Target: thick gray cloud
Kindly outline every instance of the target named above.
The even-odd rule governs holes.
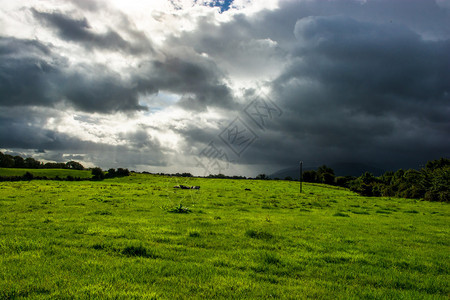
[[[66,59],[54,53],[52,47],[35,40],[21,40],[13,38],[0,38],[0,105],[14,106],[19,105],[32,105],[51,106],[58,102],[66,101],[80,110],[94,112],[135,111],[145,109],[139,102],[139,95],[154,94],[161,90],[187,95],[179,105],[191,109],[204,109],[209,106],[230,107],[234,104],[230,88],[222,80],[222,75],[215,64],[205,59],[188,60],[170,56],[161,61],[153,60],[142,62],[142,67],[130,70],[131,74],[123,74],[132,79],[125,79],[123,75],[102,64],[90,64],[80,63],[76,65],[69,65]]]
[[[105,168],[114,167],[125,167],[134,168],[139,165],[144,164],[156,166],[163,166],[167,165],[167,159],[163,153],[170,151],[142,129],[138,129],[119,134],[117,138],[122,144],[116,145],[103,142],[90,141],[51,129],[46,128],[49,118],[59,118],[57,111],[53,110],[38,110],[25,107],[3,108],[0,112],[0,139],[2,148],[11,149],[31,149],[19,155],[31,156],[46,160],[66,161],[72,159],[82,160]],[[73,155],[69,153],[81,153],[81,155]]]
[[[133,16],[118,11],[102,2],[72,2],[71,10],[50,11],[40,8],[31,9],[34,22],[43,31],[51,33],[52,39],[0,38],[0,106],[11,113],[0,115],[2,147],[38,149],[81,150],[79,144],[91,151],[90,160],[106,162],[107,158],[101,157],[99,147],[117,163],[136,165],[164,165],[172,153],[191,155],[204,149],[212,139],[225,149],[218,136],[231,121],[240,115],[252,128],[259,137],[242,155],[231,159],[258,171],[265,165],[284,167],[297,164],[300,159],[315,164],[341,162],[359,162],[388,168],[415,167],[427,160],[450,155],[450,104],[450,10],[440,1],[345,0],[333,1],[313,1],[281,0],[278,9],[261,11],[252,14],[235,12],[228,21],[218,22],[212,14],[184,17],[195,26],[193,30],[169,30],[158,43],[153,43],[145,29],[135,26]],[[142,126],[117,136],[128,147],[89,144],[69,135],[42,128],[49,116],[28,119],[16,118],[19,108],[41,106],[49,108],[59,106],[89,113],[146,112],[146,99],[159,93],[171,94],[177,104],[165,110],[185,110],[182,119],[177,114],[163,125]],[[256,86],[255,81],[271,91],[269,98],[280,107],[283,113],[262,130],[253,124],[242,111],[252,98],[251,94],[234,88],[241,82],[250,83],[249,91]],[[169,132],[178,136],[184,149],[165,149],[151,131]],[[102,54],[122,57],[131,61],[118,67],[93,58]],[[115,21],[104,23],[103,29],[94,28],[94,18],[106,11]],[[218,108],[221,115],[212,119],[222,124],[206,124],[207,120],[194,114],[207,114],[211,108]],[[61,48],[80,45],[82,60]],[[172,15],[159,14],[158,20],[171,20]],[[157,156],[149,155],[153,148]]]
[[[356,160],[410,164],[432,157],[449,155],[450,144],[446,138],[449,131],[450,95],[450,40],[427,41],[406,27],[365,22],[345,17],[310,16],[297,20],[294,31],[297,41],[291,64],[274,83],[276,97],[282,106],[290,112],[285,115],[280,129],[292,133],[292,138],[299,140],[298,145],[308,149],[313,146],[320,146],[330,150],[330,156],[324,155],[323,160]]]
[[[149,40],[141,33],[128,28],[129,32],[140,38],[137,44],[127,41],[118,33],[110,28],[105,33],[96,33],[91,26],[86,18],[75,19],[65,14],[58,12],[52,12],[50,13],[37,11],[36,9],[31,9],[33,16],[40,21],[56,30],[61,39],[81,44],[84,47],[88,49],[99,48],[104,50],[117,51],[124,51],[125,53],[134,54],[151,53],[153,49]]]
[[[101,65],[86,65],[70,66],[65,58],[54,53],[53,48],[35,40],[24,40],[0,37],[0,105],[10,106],[25,105],[50,106],[62,101],[66,101],[78,108],[85,111],[92,111],[105,112],[139,110],[144,108],[138,104],[138,92],[155,92],[150,89],[137,90],[128,82],[122,79],[121,75],[116,73]]]
[[[450,14],[432,2],[412,1],[409,7],[399,1],[369,1],[365,4],[354,1],[283,1],[277,11],[264,11],[249,18],[238,14],[232,21],[220,26],[203,20],[201,28],[206,28],[205,32],[199,31],[174,39],[173,43],[178,42],[186,43],[196,49],[220,60],[232,61],[234,56],[237,61],[247,55],[230,51],[228,44],[239,45],[246,39],[268,39],[278,42],[277,53],[285,62],[280,74],[271,84],[273,92],[270,97],[284,110],[283,116],[267,131],[259,133],[259,139],[237,160],[241,163],[257,165],[262,164],[295,165],[301,158],[316,164],[353,161],[375,164],[386,168],[415,167],[427,160],[450,155],[450,143],[447,138],[450,128],[450,33],[444,23],[450,25]],[[193,147],[198,142],[207,143],[199,131],[191,128],[189,132]],[[234,115],[230,113],[229,122],[233,121]]]
[[[0,105],[23,105],[32,104],[37,98],[41,105],[49,105],[54,101],[48,92],[51,88],[53,80],[60,75],[58,68],[53,65],[51,61],[44,58],[51,56],[51,49],[38,41],[25,40],[21,40],[13,38],[0,38]]]
[[[75,152],[85,150],[100,150],[101,148],[110,147],[109,145],[103,145],[88,141],[82,141],[78,138],[62,133],[56,131],[43,128],[49,116],[45,114],[36,115],[30,110],[22,107],[13,109],[7,108],[0,113],[0,135],[2,147],[7,148],[37,149],[46,150],[63,151],[69,149]]]
[[[191,110],[203,110],[209,107],[214,107],[214,106],[231,109],[236,105],[233,98],[231,89],[222,81],[224,76],[212,61],[204,58],[192,57],[182,58],[170,55],[163,61],[152,62],[150,69],[141,74],[146,77],[143,80],[143,85],[151,84],[165,90],[184,95],[179,104],[184,108]]]

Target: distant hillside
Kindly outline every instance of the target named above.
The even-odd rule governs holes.
[[[326,165],[333,169],[336,176],[353,176],[358,177],[362,175],[363,173],[368,172],[372,173],[375,176],[380,176],[386,171],[376,167],[358,163],[338,163],[336,164]],[[286,168],[273,173],[268,176],[271,178],[276,178],[283,179],[289,176],[297,181],[299,178],[299,166],[295,166],[297,167]],[[316,170],[319,166],[313,167],[303,167],[303,171]]]
[[[29,169],[7,168],[0,168],[0,176],[5,177],[18,176],[22,176],[27,172],[31,173],[34,177],[46,177],[52,179],[58,177],[64,179],[68,177],[66,176],[71,176],[75,178],[79,178],[86,179],[92,177],[91,171],[87,170],[82,170],[60,169]]]

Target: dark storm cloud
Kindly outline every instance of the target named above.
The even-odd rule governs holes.
[[[299,159],[313,161],[317,164],[344,161],[375,163],[382,165],[415,167],[427,160],[450,155],[450,103],[450,9],[431,1],[414,0],[408,1],[377,0],[301,1],[280,1],[279,8],[246,15],[234,12],[228,22],[220,22],[205,15],[196,19],[197,29],[190,31],[181,31],[165,37],[155,49],[150,39],[133,25],[133,18],[97,2],[72,2],[80,11],[69,12],[32,10],[34,18],[48,30],[54,31],[60,40],[52,44],[33,40],[0,37],[0,109],[17,109],[28,106],[54,106],[62,101],[81,111],[107,113],[147,109],[138,101],[141,97],[162,92],[177,95],[181,99],[177,105],[186,110],[182,127],[166,128],[184,138],[188,148],[182,151],[201,150],[223,130],[236,116],[241,115],[247,99],[235,99],[233,91],[227,83],[236,74],[249,81],[274,79],[264,83],[271,87],[270,98],[283,110],[283,114],[264,131],[255,128],[258,138],[236,162],[246,164],[277,164],[285,166],[299,163]],[[13,120],[19,113],[2,114],[0,141],[9,147],[29,147],[35,149],[60,149],[62,144],[79,149],[81,142],[66,135],[40,128],[47,117]],[[119,137],[128,143],[130,148],[105,148],[105,152],[126,167],[126,160],[138,164],[143,161],[156,165],[164,156],[148,156],[148,148],[162,148],[146,131],[139,129]],[[111,66],[95,63],[77,63],[76,58],[64,57],[58,46],[63,42],[80,45],[86,58],[92,50],[131,56],[138,67],[115,72]],[[211,107],[219,107],[227,111],[223,126],[207,126],[193,117],[193,113],[207,110]],[[95,14],[106,10],[118,22],[100,33],[93,27]],[[91,159],[106,162],[97,145],[86,145],[96,150]]]
[[[108,112],[127,111],[146,110],[147,108],[139,104],[139,93],[155,93],[157,90],[149,86],[138,90],[133,83],[123,79],[121,75],[106,68],[102,65],[93,65],[79,64],[74,71],[68,71],[66,77],[59,81],[60,86],[64,88],[60,92],[63,99],[68,101],[74,105],[78,109],[89,112]]]
[[[179,105],[188,110],[203,110],[214,106],[231,109],[236,105],[233,98],[231,90],[223,81],[224,76],[215,64],[208,59],[196,57],[181,58],[170,55],[166,60],[153,62],[150,70],[146,72],[146,84],[150,83],[164,90],[183,95]]]
[[[72,159],[82,160],[89,162],[93,162],[97,165],[105,168],[110,167],[130,167],[148,164],[159,166],[167,165],[166,158],[162,153],[168,151],[152,137],[140,129],[119,135],[118,139],[124,142],[123,145],[114,145],[98,142],[88,141],[72,136],[68,134],[45,128],[47,123],[50,118],[57,118],[58,114],[53,110],[48,111],[32,109],[25,107],[10,107],[4,108],[0,111],[0,147],[10,149],[37,149],[33,156],[43,159],[58,161],[66,161]],[[71,155],[75,153],[77,156]]]
[[[288,52],[277,44],[272,43],[271,39],[277,40],[278,37],[269,35],[265,32],[260,31],[259,24],[241,15],[236,15],[230,22],[219,24],[213,20],[206,18],[198,19],[197,26],[198,30],[186,32],[182,35],[176,35],[168,37],[166,43],[168,47],[175,47],[178,45],[184,45],[192,49],[199,54],[205,53],[221,67],[229,76],[256,77],[270,68],[277,69],[284,61]]]
[[[272,83],[273,92],[270,96],[283,110],[283,115],[269,130],[259,133],[259,139],[246,150],[239,162],[252,164],[271,163],[283,165],[296,164],[299,159],[313,161],[317,164],[347,161],[379,164],[388,167],[414,167],[427,160],[450,155],[450,142],[447,137],[450,130],[450,47],[450,11],[442,8],[432,1],[374,1],[281,1],[278,10],[261,12],[252,16],[235,15],[232,21],[218,25],[205,20],[198,26],[205,29],[172,39],[172,43],[186,43],[200,53],[204,52],[221,60],[239,62],[246,50],[235,47],[246,39],[269,39],[277,42],[280,50],[274,53],[284,57],[285,63],[281,73]],[[188,133],[192,146],[201,143],[207,145],[210,140],[206,140],[198,133],[202,128],[190,128]],[[230,44],[238,50],[228,52]],[[230,116],[230,123],[235,116]]]
[[[71,149],[71,151],[90,150],[99,149],[102,145],[86,141],[82,141],[77,138],[71,137],[66,134],[42,128],[46,121],[47,117],[39,116],[34,115],[32,111],[23,108],[21,109],[4,109],[0,114],[0,134],[1,146],[5,148],[39,149],[46,150],[64,150]],[[109,147],[106,144],[102,147]]]
[[[390,23],[407,27],[421,35],[425,35],[427,38],[440,39],[448,39],[450,36],[450,9],[445,9],[440,6],[434,1],[410,0],[406,2],[402,0],[376,0],[360,1],[356,0],[320,1],[281,0],[279,4],[279,9],[274,11],[264,11],[246,20],[251,26],[252,34],[259,36],[271,36],[273,40],[281,42],[290,42],[293,37],[293,29],[297,20],[311,16],[345,16],[357,20],[377,24]]]
[[[140,95],[155,94],[161,90],[183,95],[179,105],[189,110],[204,110],[211,106],[229,108],[234,105],[231,89],[224,83],[225,76],[212,61],[199,55],[185,54],[166,54],[164,59],[143,61],[140,68],[129,69],[127,74],[121,74],[102,64],[69,64],[66,58],[56,54],[57,48],[35,40],[24,40],[4,37],[0,37],[0,105],[12,106],[17,105],[27,105],[52,106],[56,103],[64,101],[83,111],[106,113],[120,111],[133,111],[145,109],[139,102]],[[77,21],[81,27],[84,21]],[[133,34],[140,35],[135,30]],[[126,23],[128,19],[122,19]]]
[[[446,138],[450,128],[449,120],[450,106],[450,40],[426,41],[406,27],[357,21],[349,17],[306,17],[297,21],[294,32],[297,42],[292,63],[274,83],[275,93],[280,105],[288,110],[280,129],[286,132],[305,149],[316,146],[328,149],[331,155],[324,154],[323,160],[329,160],[401,161],[410,163],[415,160],[449,155],[450,143]]]
[[[51,13],[36,11],[38,10],[32,8],[31,10],[34,17],[38,20],[56,30],[61,39],[68,41],[80,43],[84,47],[88,49],[92,49],[96,48],[105,50],[116,51],[123,51],[130,54],[141,54],[153,51],[149,40],[143,34],[129,28],[128,31],[140,38],[138,42],[134,43],[127,41],[118,33],[110,28],[104,33],[96,33],[91,26],[86,18],[75,19],[65,14],[58,12],[51,12]]]
[[[0,37],[0,105],[5,106],[30,105],[43,106],[52,106],[61,101],[65,101],[78,108],[85,111],[100,112],[129,111],[145,109],[138,102],[139,92],[155,92],[147,87],[141,90],[136,90],[132,84],[122,79],[121,75],[114,72],[102,65],[88,65],[68,66],[66,59],[54,53],[52,48],[37,41]]]
[[[58,56],[51,57],[51,48],[37,41],[27,40],[21,40],[13,38],[6,38],[0,37],[0,105],[31,105],[37,102],[40,105],[51,105],[54,100],[49,92],[52,88],[53,80],[60,75],[58,67],[54,62],[59,60]],[[64,60],[60,60],[57,64],[63,64]]]
[[[130,132],[124,133],[119,134],[119,138],[124,141],[130,147],[134,149],[143,150],[162,149],[163,147],[158,140],[153,137],[146,131],[144,126],[140,126],[134,130]]]

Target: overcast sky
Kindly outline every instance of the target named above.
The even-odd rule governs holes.
[[[357,162],[388,169],[418,167],[428,160],[450,156],[450,0],[397,0],[267,1],[245,0],[226,1],[190,0],[155,1],[27,0],[20,1],[0,0],[0,151],[15,155],[32,156],[39,160],[63,162],[74,159],[88,166],[123,167],[139,171],[162,172],[190,172],[197,175],[224,173],[251,176],[297,165],[301,159],[308,166],[345,162]]]

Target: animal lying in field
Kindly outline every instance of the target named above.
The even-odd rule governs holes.
[[[177,185],[172,188],[190,189],[194,189],[199,190],[200,188],[200,186],[191,186],[191,187],[183,185]]]

